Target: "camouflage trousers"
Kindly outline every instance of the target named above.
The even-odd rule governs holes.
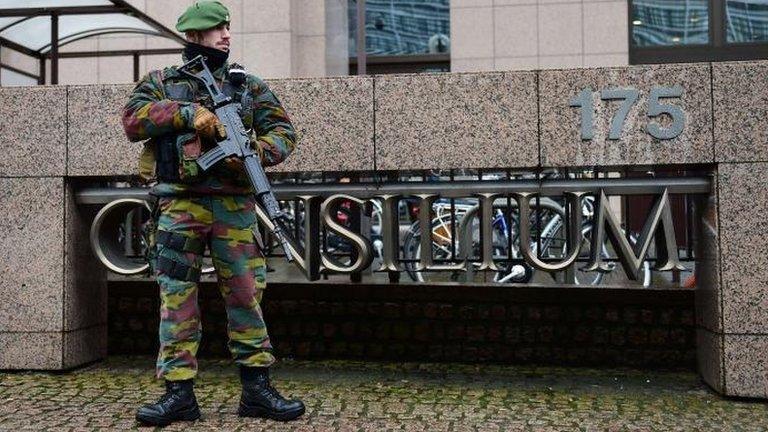
[[[200,311],[198,304],[198,284],[204,248],[209,247],[218,279],[219,289],[224,299],[228,321],[229,349],[236,363],[247,366],[270,366],[275,360],[260,306],[260,302],[266,283],[265,258],[255,242],[252,230],[256,221],[253,198],[248,196],[202,196],[189,198],[161,198],[158,203],[160,211],[158,225],[155,273],[160,287],[161,309],[159,333],[160,348],[157,363],[157,377],[173,381],[193,378],[197,372],[196,355],[201,337]]]

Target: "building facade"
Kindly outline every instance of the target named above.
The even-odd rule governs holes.
[[[452,4],[451,23],[452,35],[451,70],[458,71],[540,69],[609,66],[622,66],[628,63],[627,1],[570,1],[454,0]]]
[[[761,0],[697,0],[677,1],[655,0],[396,0],[366,0],[366,45],[368,73],[418,72],[466,72],[626,66],[632,64],[756,59],[768,58],[768,3]],[[233,13],[231,59],[239,62],[258,75],[267,78],[339,76],[356,73],[357,0],[223,0]],[[178,62],[178,54],[141,55],[137,68],[131,55],[60,59],[59,84],[128,83],[149,70]],[[161,37],[117,33],[84,39],[61,47],[61,53],[70,52],[178,48],[179,42]],[[0,62],[5,66],[0,73],[0,86],[35,84],[40,62],[0,44]],[[131,5],[171,30],[188,3],[170,0],[129,0]],[[43,80],[51,83],[50,75]]]

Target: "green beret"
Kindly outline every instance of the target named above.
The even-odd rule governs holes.
[[[230,21],[229,11],[223,4],[218,1],[197,1],[192,5],[179,17],[175,28],[180,32],[195,31],[200,31],[210,29],[216,27],[221,24]]]

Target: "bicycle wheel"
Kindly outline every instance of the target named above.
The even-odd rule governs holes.
[[[465,281],[469,278],[475,282],[495,281],[500,282],[525,282],[530,280],[533,269],[528,265],[503,266],[500,271],[491,273],[487,272],[472,273],[471,277],[466,270],[447,270],[417,271],[417,265],[422,253],[421,244],[421,231],[418,221],[411,225],[404,238],[403,254],[406,261],[404,265],[406,272],[413,281],[424,282],[446,282]],[[475,216],[474,211],[466,214],[473,218],[469,227],[471,234],[471,244],[466,249],[458,237],[454,240],[454,230],[451,223],[450,214],[441,214],[432,219],[431,229],[433,261],[444,264],[454,262],[454,256],[462,252],[465,258],[475,261],[472,265],[478,268],[481,254],[480,230],[479,221]],[[498,223],[493,222],[492,257],[495,262],[504,262],[508,259],[506,233],[501,229]],[[457,218],[454,224],[457,230],[461,220]]]
[[[567,240],[567,233],[560,217],[555,217],[549,221],[542,230],[541,235],[530,247],[535,254],[540,249],[539,259],[555,261],[565,259],[571,249]],[[590,241],[592,228],[591,224],[585,224],[582,228],[582,239],[579,248],[580,252],[576,262],[573,266],[573,280],[568,280],[566,271],[548,273],[553,280],[564,283],[574,283],[578,285],[599,285],[602,281],[604,274],[599,272],[589,272],[582,270],[589,258],[591,251]],[[604,258],[608,258],[608,251],[604,244],[601,253]]]
[[[411,280],[419,282],[436,282],[459,281],[465,272],[461,271],[418,271],[418,262],[421,258],[421,230],[418,222],[414,222],[409,229],[404,237],[403,248],[403,254],[405,261],[404,267]],[[458,250],[458,239],[453,244],[453,232],[450,222],[450,217],[438,216],[432,220],[431,234],[432,238],[432,260],[439,264],[451,261],[454,257],[454,247]]]

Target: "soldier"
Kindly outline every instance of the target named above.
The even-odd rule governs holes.
[[[200,83],[170,67],[151,72],[138,83],[125,106],[122,119],[126,134],[131,141],[148,140],[141,161],[143,176],[153,169],[158,182],[151,191],[158,199],[156,246],[151,253],[153,266],[160,288],[161,303],[159,336],[160,348],[156,366],[157,377],[165,379],[166,393],[156,403],[142,406],[135,417],[143,424],[165,425],[178,420],[195,420],[201,415],[193,390],[193,379],[198,371],[196,357],[201,335],[197,297],[202,257],[206,244],[210,249],[228,316],[229,349],[240,370],[242,389],[238,415],[288,421],[302,415],[306,409],[301,401],[284,399],[270,384],[268,368],[275,360],[259,303],[266,284],[265,260],[252,232],[256,222],[253,191],[238,158],[227,159],[203,173],[194,161],[226,133],[218,119],[207,107],[209,96]],[[185,33],[187,40],[182,58],[185,62],[201,55],[226,94],[241,104],[241,116],[246,129],[250,129],[251,143],[265,166],[281,163],[295,148],[295,130],[279,101],[262,80],[245,72],[241,66],[227,63],[231,37],[229,30],[230,16],[226,7],[217,1],[197,1],[178,18],[177,30]]]

